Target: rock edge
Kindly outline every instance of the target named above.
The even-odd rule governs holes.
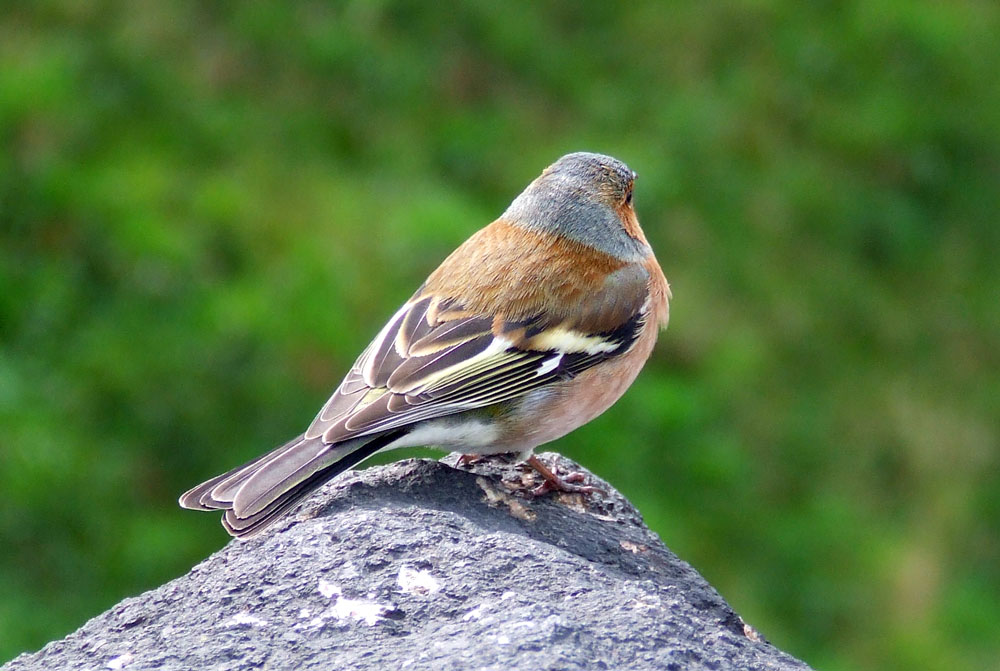
[[[608,484],[588,474],[589,483],[604,489],[607,495],[550,494],[536,499],[525,491],[536,475],[495,458],[458,470],[453,454],[442,461],[410,460],[345,474],[326,485],[294,514],[249,543],[233,541],[182,576],[158,588],[123,601],[63,639],[8,662],[0,671],[75,669],[232,669],[480,669],[494,671],[542,669],[809,669],[806,665],[774,647],[747,625],[693,568],[675,556],[644,524],[638,511]],[[581,468],[555,453],[539,455],[565,472]]]

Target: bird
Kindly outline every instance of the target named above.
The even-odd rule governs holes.
[[[513,453],[534,466],[552,489],[574,490],[569,478],[561,479],[531,453],[538,446],[561,437],[601,414],[623,395],[650,356],[660,329],[667,327],[671,289],[640,226],[632,197],[637,174],[616,158],[588,151],[564,154],[535,178],[496,220],[475,233],[447,257],[376,335],[303,433],[262,456],[196,486],[178,498],[182,508],[223,512],[222,523],[230,535],[245,541],[268,527],[321,485],[378,452],[402,447],[429,446],[482,456]]]

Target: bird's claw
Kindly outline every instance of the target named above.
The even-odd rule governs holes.
[[[561,477],[542,463],[538,458],[533,455],[525,461],[542,476],[543,482],[530,491],[533,496],[539,497],[551,492],[557,492],[585,494],[599,494],[603,496],[607,493],[601,488],[590,485],[574,484],[585,481],[586,477],[583,472],[573,472]]]

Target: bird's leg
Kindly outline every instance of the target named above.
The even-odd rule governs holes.
[[[597,487],[587,485],[571,484],[580,482],[585,479],[585,475],[580,472],[571,473],[562,478],[538,459],[536,455],[532,455],[525,461],[543,477],[544,481],[531,492],[535,496],[541,496],[552,491],[557,491],[570,493],[591,494],[595,493],[606,494],[603,490]]]

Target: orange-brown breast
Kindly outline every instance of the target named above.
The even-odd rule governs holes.
[[[497,451],[525,451],[563,436],[600,415],[618,400],[632,384],[650,355],[657,338],[658,324],[652,320],[647,323],[633,347],[624,355],[610,359],[583,372],[574,378],[558,384],[548,393],[533,402],[526,398],[518,413],[512,415],[497,446]]]
[[[649,273],[649,294],[651,303],[652,317],[650,321],[662,327],[666,327],[669,319],[669,301],[673,296],[668,282],[657,262],[655,257],[651,256],[644,262],[644,266]]]
[[[619,399],[631,385],[652,353],[660,327],[667,325],[671,293],[669,284],[654,257],[650,256],[644,264],[649,276],[650,315],[633,347],[626,354],[608,360],[559,385],[545,401],[532,408],[523,408],[524,412],[509,428],[510,444],[523,451],[558,438],[600,415]]]

